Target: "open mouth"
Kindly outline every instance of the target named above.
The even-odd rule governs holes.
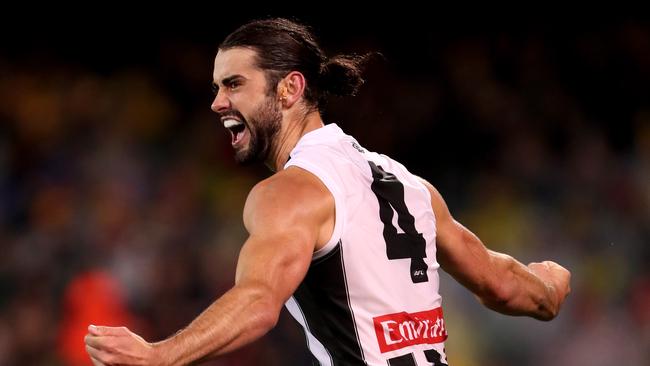
[[[231,132],[232,138],[231,144],[234,146],[238,144],[248,135],[247,129],[244,123],[238,120],[231,118],[227,118],[222,121],[224,126]]]

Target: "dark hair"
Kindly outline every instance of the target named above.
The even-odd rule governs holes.
[[[314,36],[308,27],[287,19],[274,18],[252,21],[242,26],[232,33],[219,45],[219,49],[224,50],[236,47],[245,47],[257,51],[257,66],[266,71],[269,92],[273,93],[278,82],[291,71],[297,71],[302,73],[306,79],[305,100],[313,107],[318,109],[326,102],[328,95],[345,96],[355,95],[358,89],[363,83],[361,66],[367,61],[368,55],[361,56],[355,55],[343,55],[327,58],[323,51],[317,43]]]

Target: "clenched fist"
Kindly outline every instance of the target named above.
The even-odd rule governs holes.
[[[567,269],[552,261],[544,261],[540,263],[535,262],[528,264],[528,268],[544,282],[549,288],[549,289],[555,296],[551,297],[555,300],[555,315],[559,311],[560,307],[569,293],[570,293],[570,282],[571,274]]]
[[[147,342],[142,338],[125,327],[114,327],[94,326],[92,325],[87,328],[89,332],[85,337],[86,350],[95,366],[124,365],[161,365],[160,355],[156,353],[153,345]]]

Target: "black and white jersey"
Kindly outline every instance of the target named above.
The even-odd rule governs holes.
[[[305,279],[286,304],[288,310],[304,329],[308,346],[317,365],[445,365],[444,341],[447,337],[442,313],[436,250],[436,226],[429,190],[401,164],[384,155],[367,151],[334,123],[304,135],[293,150],[285,167],[294,166],[307,170],[319,178],[334,196],[336,219],[331,240],[321,249],[316,252]]]

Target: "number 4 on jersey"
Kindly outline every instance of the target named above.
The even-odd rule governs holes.
[[[413,284],[428,281],[427,270],[427,263],[422,259],[426,257],[426,241],[421,233],[417,232],[415,225],[415,220],[406,207],[404,195],[404,187],[394,174],[384,171],[382,167],[375,165],[372,161],[368,161],[374,178],[371,188],[377,197],[379,204],[379,216],[384,225],[383,234],[386,243],[388,260],[411,258],[410,273]],[[403,233],[398,233],[392,222],[394,212],[398,213],[397,222]]]

